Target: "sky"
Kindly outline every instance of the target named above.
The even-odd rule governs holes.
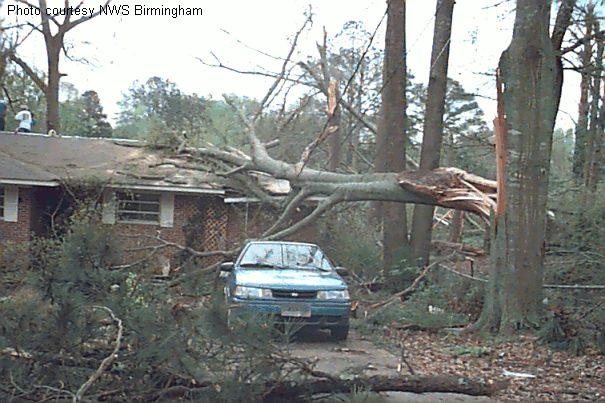
[[[64,81],[74,84],[81,93],[90,89],[98,92],[105,110],[113,121],[119,109],[118,102],[135,80],[143,82],[153,75],[169,79],[186,92],[220,98],[224,92],[261,98],[272,82],[259,77],[246,76],[203,65],[197,58],[212,62],[211,52],[219,56],[223,63],[243,70],[264,69],[278,71],[280,62],[251,50],[258,49],[276,56],[285,56],[289,48],[289,42],[304,20],[304,13],[311,7],[314,16],[312,29],[304,33],[294,60],[304,60],[317,54],[315,43],[322,40],[324,26],[329,36],[336,35],[347,21],[358,20],[371,32],[377,27],[385,11],[385,0],[155,0],[138,0],[138,2],[112,1],[116,5],[129,5],[129,15],[101,15],[76,27],[67,37],[72,56],[88,60],[88,64],[62,59],[60,70],[65,74]],[[450,56],[449,77],[458,80],[468,92],[479,94],[478,101],[490,122],[495,113],[495,84],[492,75],[500,55],[510,42],[513,22],[513,2],[497,0],[457,0],[454,10]],[[417,80],[427,83],[434,21],[435,0],[407,0],[407,33],[408,67]],[[565,128],[573,127],[573,116],[577,114],[579,74],[567,71],[557,126]],[[19,50],[21,57],[41,69],[45,69],[45,53],[41,35],[31,35]],[[160,7],[202,7],[202,16],[164,16],[134,15],[135,6]],[[13,0],[5,0],[0,13],[5,20],[38,21],[38,16],[15,16],[14,6],[9,16],[9,7],[18,4]],[[378,48],[383,48],[385,22],[381,25],[374,42]],[[65,0],[48,0],[49,7],[62,7]],[[103,3],[86,0],[83,6],[96,8]]]

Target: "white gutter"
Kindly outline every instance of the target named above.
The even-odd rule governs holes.
[[[114,189],[131,189],[138,190],[161,191],[180,193],[213,194],[221,195],[225,194],[225,190],[213,189],[191,188],[164,186],[134,185],[110,185],[107,187]],[[6,179],[0,179],[0,184],[6,185],[29,186],[56,187],[60,186],[59,181],[44,181],[28,180]]]
[[[0,179],[0,184],[12,185],[31,186],[37,186],[56,187],[60,185],[59,182],[53,181],[44,181],[28,180],[6,179]]]
[[[107,186],[112,189],[128,189],[141,190],[158,191],[162,191],[180,193],[212,194],[222,195],[225,194],[225,190],[213,189],[191,188],[164,186],[138,185],[113,185],[111,184]]]

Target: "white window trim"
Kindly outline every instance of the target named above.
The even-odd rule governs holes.
[[[150,225],[164,227],[173,227],[174,223],[174,193],[170,192],[152,192],[155,194],[159,194],[159,208],[157,221],[145,220],[128,220],[118,218],[118,205],[117,192],[114,190],[106,189],[103,194],[103,215],[102,222],[106,224],[113,224],[120,223],[125,224]],[[152,193],[150,192],[133,192],[136,193]]]
[[[1,220],[5,222],[18,222],[19,196],[19,187],[11,185],[3,185],[0,189],[3,189],[4,194],[3,201],[4,202],[3,209],[3,217],[0,217]]]

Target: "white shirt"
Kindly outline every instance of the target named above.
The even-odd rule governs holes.
[[[20,128],[26,129],[30,131],[32,130],[32,117],[31,112],[26,110],[21,110],[15,117],[15,119],[20,121],[19,125],[19,129]]]

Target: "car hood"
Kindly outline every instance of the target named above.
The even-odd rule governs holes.
[[[235,281],[239,285],[266,288],[271,288],[305,290],[332,290],[347,289],[346,284],[339,275],[334,272],[330,272],[310,270],[280,269],[240,269],[236,271]]]

